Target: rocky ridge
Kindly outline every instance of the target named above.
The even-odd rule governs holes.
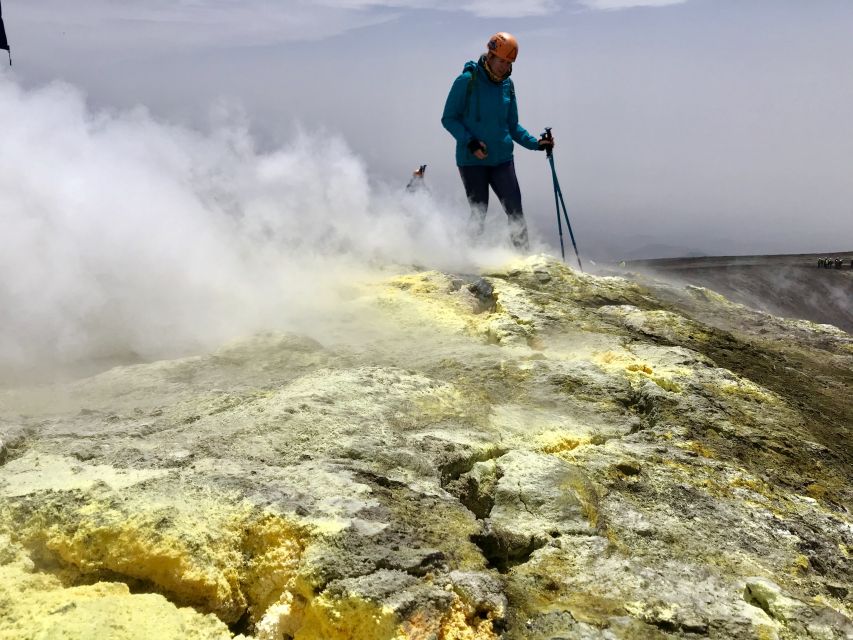
[[[549,257],[537,256],[471,277],[421,271],[354,286],[338,329],[325,340],[271,333],[235,342],[205,356],[117,368],[73,384],[0,391],[0,638],[256,638],[260,640],[429,639],[852,638],[853,534],[850,434],[853,417],[853,336],[828,325],[781,319],[737,305],[706,289],[579,274]]]

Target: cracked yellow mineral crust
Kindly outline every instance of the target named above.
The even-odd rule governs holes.
[[[227,626],[212,614],[203,614],[189,607],[178,607],[159,594],[132,594],[125,583],[101,582],[73,587],[66,586],[55,576],[36,570],[31,560],[5,536],[0,536],[0,543],[4,548],[0,571],[0,638],[7,640],[22,640],[30,638],[84,638],[107,637],[118,640],[169,639],[208,640],[233,638]]]
[[[330,319],[304,335],[270,332],[235,340],[207,355],[113,368],[91,377],[49,386],[0,389],[0,638],[11,640],[71,639],[442,640],[633,640],[657,638],[840,640],[853,637],[853,485],[850,441],[853,422],[853,336],[832,327],[768,316],[705,289],[667,284],[644,277],[578,273],[548,256],[533,256],[469,275],[416,270],[353,284]]]
[[[117,492],[114,487],[129,488],[126,474],[115,474],[123,480],[110,487],[103,483],[93,485],[86,494],[50,488],[39,501],[32,494],[7,500],[2,508],[4,530],[29,556],[31,565],[48,570],[65,585],[100,581],[90,597],[130,595],[128,586],[137,591],[156,591],[178,604],[214,615],[224,623],[234,623],[248,611],[250,617],[266,610],[293,581],[309,532],[283,517],[261,512],[231,495],[201,488],[185,482],[144,489],[136,484],[135,491]],[[93,473],[110,477],[102,468],[76,463],[54,456],[35,460],[22,457],[9,466],[21,469],[24,478],[32,474],[32,466],[41,470],[44,482],[65,480],[63,473],[70,466],[80,478]],[[168,482],[168,475],[141,475]],[[21,486],[16,486],[10,493],[21,493]]]

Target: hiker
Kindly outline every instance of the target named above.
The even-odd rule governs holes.
[[[478,235],[482,233],[489,199],[489,187],[495,192],[509,219],[511,239],[516,248],[523,251],[529,250],[527,227],[523,214],[520,190],[514,167],[513,155],[514,141],[530,150],[545,150],[553,148],[553,138],[536,138],[519,124],[516,97],[513,82],[509,77],[518,52],[517,40],[509,33],[501,32],[491,37],[487,45],[487,51],[476,61],[467,61],[462,72],[453,83],[446,101],[441,122],[456,140],[456,161],[471,209],[472,228]]]

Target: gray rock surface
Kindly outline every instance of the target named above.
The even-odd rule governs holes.
[[[853,420],[853,337],[832,327],[765,316],[705,290],[579,274],[550,258],[534,257],[473,277],[421,271],[358,287],[341,316],[360,319],[318,338],[270,333],[234,342],[209,355],[121,367],[70,384],[0,390],[0,638],[42,638],[45,620],[69,638],[91,637],[78,612],[85,606],[92,620],[115,620],[115,637],[250,637],[305,640],[434,638],[444,640],[599,638],[853,638],[853,536],[850,431]]]

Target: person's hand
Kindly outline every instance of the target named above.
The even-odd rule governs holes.
[[[483,160],[488,156],[487,147],[482,141],[476,139],[472,139],[468,144],[468,148],[471,153],[478,159]]]
[[[553,149],[555,145],[555,141],[553,136],[546,137],[543,133],[543,136],[538,140],[539,149],[544,151],[549,152]]]

